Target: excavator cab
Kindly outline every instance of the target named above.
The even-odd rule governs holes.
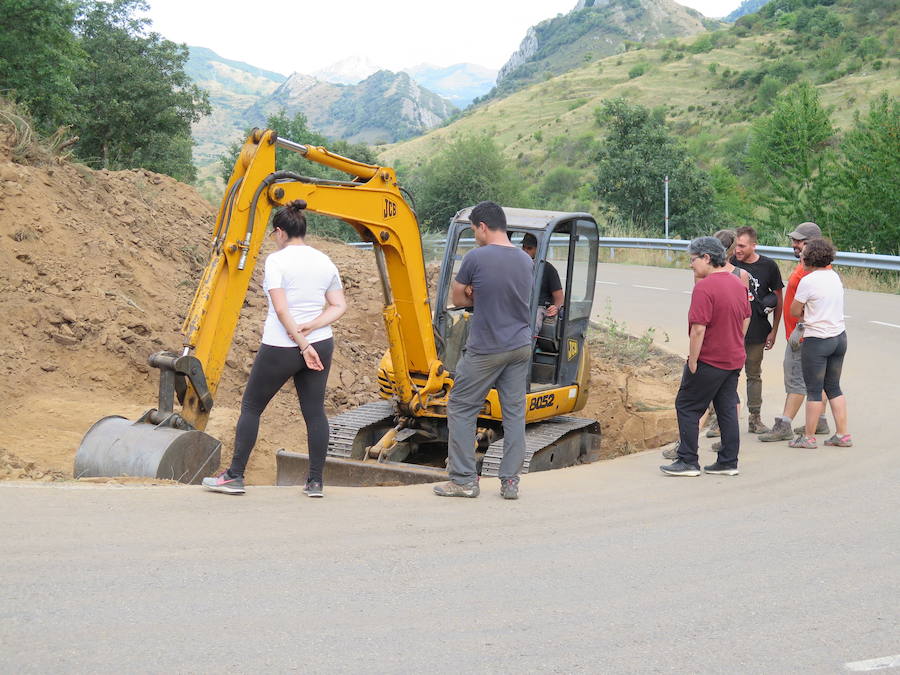
[[[536,241],[534,280],[530,307],[534,338],[534,347],[529,392],[551,390],[558,387],[578,384],[585,338],[589,323],[594,294],[598,255],[598,227],[593,217],[586,213],[566,213],[504,207],[510,241],[518,247],[529,233]],[[463,209],[451,222],[435,300],[435,332],[438,338],[438,353],[445,366],[452,374],[465,346],[471,309],[453,307],[449,302],[449,289],[466,252],[476,246],[468,217],[471,209]],[[563,290],[563,304],[556,317],[547,316],[541,292],[545,275],[552,274],[551,268],[557,273]]]

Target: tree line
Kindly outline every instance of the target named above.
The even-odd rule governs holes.
[[[439,229],[445,225],[459,207],[484,199],[531,208],[562,209],[574,199],[586,207],[598,209],[608,225],[627,231],[658,236],[664,219],[664,177],[669,176],[670,234],[685,239],[728,227],[752,225],[759,230],[763,244],[786,245],[786,234],[802,221],[816,221],[840,249],[900,254],[900,198],[896,189],[900,170],[900,101],[884,92],[873,100],[868,111],[857,111],[852,128],[839,135],[812,84],[804,80],[782,91],[775,99],[770,113],[757,118],[746,141],[729,164],[718,164],[702,170],[684,144],[666,124],[665,108],[650,109],[622,98],[608,100],[594,111],[598,132],[589,150],[592,178],[585,182],[581,172],[564,166],[552,170],[536,186],[522,183],[500,148],[489,135],[459,136],[420,167],[398,167],[417,198],[419,218],[426,227]]]
[[[72,147],[77,159],[95,168],[116,169],[143,167],[189,182],[197,176],[192,161],[191,124],[211,111],[207,93],[194,84],[184,71],[188,49],[147,30],[150,20],[137,15],[149,8],[143,0],[2,0],[0,10],[0,94],[26,108],[38,131],[48,135],[62,128],[78,139]]]

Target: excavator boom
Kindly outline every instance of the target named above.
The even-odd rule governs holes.
[[[272,209],[296,199],[305,201],[310,211],[342,219],[356,229],[363,239],[374,243],[384,296],[384,318],[393,362],[409,366],[398,369],[393,380],[394,393],[402,408],[412,413],[423,410],[423,394],[447,393],[450,382],[437,357],[427,293],[409,279],[425,279],[421,240],[415,215],[401,193],[394,169],[366,164],[314,147],[279,138],[273,130],[254,130],[240,151],[216,218],[209,257],[182,328],[184,339],[180,354],[163,352],[150,356],[150,364],[161,369],[159,407],[149,411],[136,423],[115,416],[99,421],[86,435],[76,455],[75,476],[122,475],[150,475],[197,483],[200,469],[208,471],[218,465],[220,444],[204,432],[251,277],[258,259]],[[299,153],[311,161],[348,173],[347,181],[316,179],[276,170],[275,155],[278,147]],[[163,461],[174,441],[169,436],[193,432],[189,466],[173,468],[171,460]],[[424,387],[412,383],[414,373],[428,381]],[[182,407],[175,413],[175,396]],[[162,436],[165,429],[166,440],[150,441]]]

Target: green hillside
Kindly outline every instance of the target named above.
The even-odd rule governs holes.
[[[615,54],[626,43],[636,41],[649,41],[677,37],[687,37],[704,32],[709,27],[720,27],[718,22],[704,19],[700,13],[669,0],[581,0],[571,12],[541,22],[530,28],[519,49],[500,70],[496,86],[484,99],[503,97],[532,83],[567,72],[584,63]]]
[[[855,1],[773,0],[761,12],[740,18],[733,27],[692,38],[637,45],[626,52],[589,63],[500,99],[471,108],[453,123],[410,141],[380,148],[381,162],[398,167],[405,176],[414,176],[427,161],[456,139],[486,133],[498,146],[524,189],[522,199],[535,206],[602,211],[591,187],[602,130],[598,125],[596,111],[604,101],[619,97],[665,113],[670,131],[685,144],[701,168],[725,167],[740,180],[738,189],[753,198],[753,183],[745,174],[747,143],[752,122],[768,114],[777,95],[794,82],[812,81],[839,134],[853,126],[855,113],[867,113],[870,103],[883,91],[896,98],[900,93],[897,44],[898,2]],[[577,172],[574,184],[565,194],[549,197],[544,180],[562,166]]]

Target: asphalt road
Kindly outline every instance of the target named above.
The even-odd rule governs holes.
[[[900,329],[868,322],[900,323],[900,297],[848,293],[850,353],[844,375],[856,448],[803,452],[743,436],[740,477],[666,478],[656,468],[663,461],[655,451],[572,469],[526,476],[517,503],[499,499],[496,480],[486,479],[477,501],[433,498],[427,485],[402,488],[329,488],[325,500],[305,500],[296,488],[254,488],[245,497],[226,497],[191,487],[103,487],[88,485],[0,485],[0,563],[0,672],[161,672],[264,671],[355,672],[825,673],[900,666],[900,475],[894,447]],[[615,317],[639,333],[651,325],[669,334],[671,349],[685,351],[689,272],[604,265],[599,292],[610,297]],[[765,417],[780,410],[780,344],[765,362]]]

